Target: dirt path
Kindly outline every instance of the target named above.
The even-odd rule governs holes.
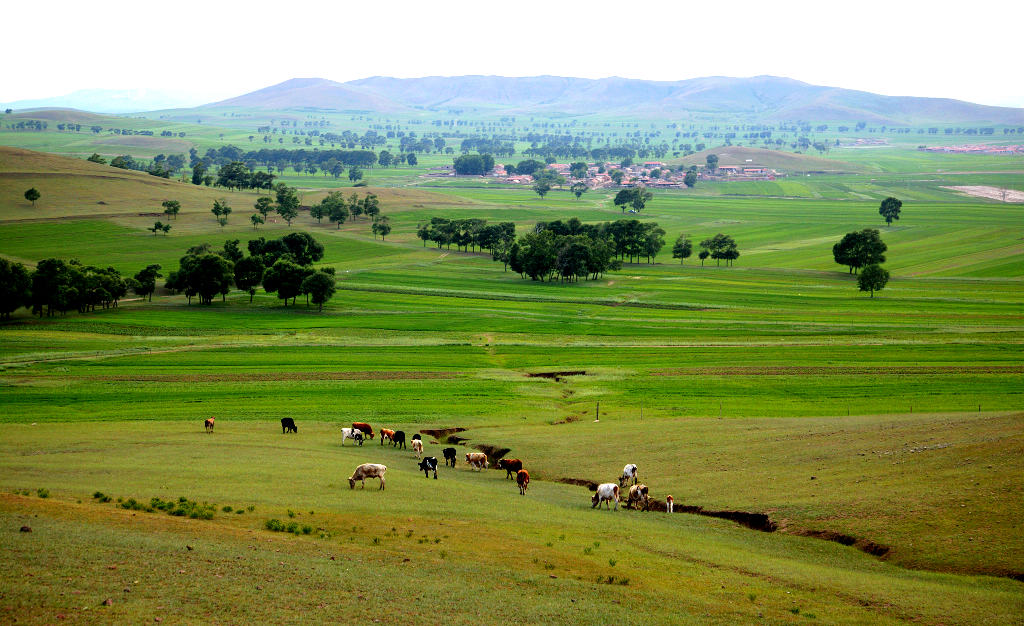
[[[1024,192],[1012,189],[1002,188],[991,186],[944,186],[943,188],[960,192],[970,196],[978,197],[995,200],[1008,203],[1024,203]]]

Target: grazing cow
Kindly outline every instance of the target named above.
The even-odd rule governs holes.
[[[466,454],[466,460],[467,464],[481,471],[489,466],[486,453],[481,452],[471,452]]]
[[[366,463],[358,466],[351,477],[349,478],[350,488],[354,490],[354,485],[357,480],[362,482],[362,486],[365,490],[365,478],[380,478],[380,490],[385,489],[385,474],[387,467],[381,464]]]
[[[530,477],[528,471],[524,469],[519,469],[516,476],[516,481],[519,487],[521,495],[525,495],[527,489],[530,481]]]
[[[421,440],[421,435],[418,433],[414,433],[411,439],[414,440]]]
[[[457,452],[456,448],[449,447],[442,450],[445,461],[446,467],[450,463],[451,467],[455,468],[457,456]]]
[[[206,432],[212,434],[214,430],[214,426],[215,418],[211,416],[210,418],[206,419],[204,424]]]
[[[412,447],[416,454],[418,458],[422,457],[423,447],[422,440],[412,440]]]
[[[283,434],[290,432],[297,434],[297,427],[293,419],[294,418],[286,417],[285,418],[281,418],[281,422]]]
[[[360,447],[363,443],[363,433],[360,431],[353,428],[341,428],[342,436],[342,444],[343,446],[346,439],[351,438],[357,442]]]
[[[627,464],[624,468],[622,474],[619,479],[619,486],[625,486],[631,478],[634,485],[637,484],[638,478],[638,472],[636,464]]]
[[[396,430],[392,438],[392,445],[396,445],[398,449],[406,448],[406,433],[400,430]]]
[[[380,442],[384,446],[385,440],[389,440],[393,444],[395,432],[394,430],[381,428],[380,433],[381,437]]]
[[[646,511],[649,507],[649,502],[648,487],[644,484],[632,485],[628,493],[626,507],[629,508],[634,508],[634,504],[639,504],[642,506],[642,510]]]
[[[370,438],[372,440],[374,437],[374,432],[372,428],[369,424],[361,422],[352,422],[352,428],[360,431]]]
[[[592,508],[600,507],[601,503],[608,502],[611,509],[610,502],[614,501],[616,511],[619,504],[619,485],[612,483],[605,483],[598,486],[592,498]]]
[[[668,495],[666,498],[666,510],[669,514],[674,512],[674,501],[672,495]]]
[[[498,469],[505,469],[507,473],[506,476],[507,479],[513,479],[518,471],[523,470],[523,464],[521,460],[517,459],[503,459],[498,461]]]
[[[418,463],[419,469],[425,472],[425,477],[429,477],[429,472],[432,471],[434,475],[434,479],[437,479],[437,470],[438,462],[436,457],[427,457]]]

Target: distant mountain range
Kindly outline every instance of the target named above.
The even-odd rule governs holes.
[[[617,78],[589,79],[546,76],[516,78],[493,76],[403,78],[375,77],[340,83],[320,78],[295,79],[203,107],[233,107],[275,109],[312,109],[398,113],[420,110],[451,111],[517,115],[596,115],[625,118],[700,119],[723,117],[768,121],[865,122],[875,124],[969,123],[974,124],[1024,124],[1024,109],[981,105],[950,99],[884,96],[867,92],[812,85],[791,79],[769,76],[746,78],[711,77],[669,82]]]
[[[38,108],[70,108],[99,113],[119,114],[184,107],[193,107],[204,103],[204,98],[191,95],[147,89],[111,90],[107,89],[88,89],[73,92],[62,96],[18,101],[0,104],[0,108],[11,108],[16,110]]]

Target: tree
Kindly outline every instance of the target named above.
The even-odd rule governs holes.
[[[40,192],[34,187],[29,189],[24,193],[24,197],[31,202],[33,207],[35,207],[35,203],[41,196]]]
[[[642,187],[637,187],[620,190],[616,195],[613,201],[615,206],[620,206],[623,213],[627,205],[631,207],[632,212],[638,213],[644,209],[647,202],[653,197],[653,193],[648,191]]]
[[[389,219],[387,216],[383,216],[374,222],[371,228],[375,236],[380,233],[383,242],[386,235],[390,233],[392,229],[389,223]]]
[[[701,261],[701,266],[703,267],[704,266],[704,262],[708,257],[710,254],[708,250],[706,249],[702,249],[698,255],[698,256]]]
[[[350,214],[349,209],[343,196],[340,192],[331,192],[323,201],[327,206],[327,216],[330,221],[336,223],[338,229],[346,221]]]
[[[332,271],[327,271],[321,270],[312,273],[305,278],[300,286],[303,293],[309,294],[311,302],[318,306],[318,312],[323,310],[323,305],[336,293],[335,279]]]
[[[585,178],[588,170],[588,165],[584,162],[575,162],[570,165],[570,175],[575,178],[580,179]]]
[[[552,186],[547,182],[542,180],[538,180],[533,186],[533,190],[537,193],[539,197],[543,198],[550,190]]]
[[[166,235],[170,229],[170,225],[166,223],[166,225],[159,221],[156,221],[153,227],[146,229],[155,234],[162,233]]]
[[[416,155],[411,153],[409,153],[406,158],[408,165],[413,166],[417,165],[418,161]]]
[[[673,248],[673,258],[679,258],[682,265],[687,257],[688,259],[692,254],[692,242],[685,233],[681,233],[675,242]]]
[[[361,205],[363,214],[375,221],[380,212],[379,198],[376,194],[368,193],[363,199]]]
[[[134,280],[133,291],[138,295],[144,299],[148,298],[150,302],[156,287],[156,279],[163,276],[159,272],[161,265],[157,264],[148,265],[148,266],[134,275]]]
[[[289,299],[295,299],[302,291],[302,283],[306,276],[313,271],[287,258],[280,258],[265,272],[263,279],[263,287],[267,293],[277,293],[278,298],[284,300],[286,306]]]
[[[236,263],[244,257],[244,253],[239,246],[240,240],[235,239],[233,240],[226,240],[223,249],[217,253],[219,254],[233,263]]]
[[[100,164],[106,164],[107,160],[97,153],[93,153],[87,160],[88,161]]]
[[[879,214],[885,218],[887,225],[891,225],[893,220],[899,221],[902,204],[900,200],[894,197],[888,197],[880,203]]]
[[[265,219],[270,212],[274,209],[272,198],[260,196],[254,206],[260,215]]]
[[[697,173],[691,170],[686,172],[683,181],[687,188],[694,188],[697,180]]]
[[[256,255],[252,255],[241,259],[234,265],[234,278],[236,286],[240,289],[249,293],[250,297],[250,303],[252,303],[256,288],[262,283],[265,271],[265,265],[262,257]]]
[[[709,170],[713,172],[717,169],[719,161],[719,157],[714,154],[708,154],[706,157],[706,163]]]
[[[711,258],[716,259],[718,266],[721,260],[727,260],[727,265],[731,265],[732,261],[740,256],[737,246],[732,237],[719,233],[713,237],[703,240],[700,244],[701,247],[710,253]],[[707,256],[701,256],[702,260]]]
[[[882,290],[886,285],[890,277],[890,273],[880,266],[875,264],[864,267],[858,278],[858,286],[861,291],[869,291],[873,299],[873,292]]]
[[[251,223],[252,222],[254,230],[258,230],[258,225],[265,223],[265,218],[258,213],[254,213],[250,218]]]
[[[217,220],[222,228],[227,222],[227,217],[232,211],[226,199],[215,199],[211,212],[215,215]]]
[[[609,176],[616,185],[621,185],[623,179],[625,175],[624,171],[620,169],[614,169],[609,172]]]
[[[220,167],[215,185],[232,189],[241,189],[250,187],[252,172],[245,164],[239,161],[234,161]]]
[[[181,206],[180,202],[176,200],[167,200],[162,202],[162,205],[164,209],[164,213],[170,218],[175,219],[177,214],[180,212]]]
[[[298,216],[298,211],[300,204],[296,189],[287,186],[282,183],[277,186],[276,191],[277,204],[276,210],[281,217],[285,220],[290,227],[292,221]]]
[[[348,176],[349,180],[354,183],[361,180],[364,177],[362,169],[356,166],[350,168]]]
[[[322,201],[310,207],[310,215],[317,220],[318,223],[322,223],[322,218],[327,215],[327,210]]]
[[[32,277],[23,264],[10,261],[0,256],[0,319],[9,320],[13,312],[23,306],[28,306],[31,302]]]
[[[587,184],[581,181],[575,183],[570,187],[570,191],[575,195],[577,200],[588,190]]]
[[[833,254],[836,263],[849,266],[849,273],[855,273],[860,268],[868,265],[884,263],[886,259],[884,253],[887,249],[886,244],[881,240],[879,231],[875,229],[864,229],[860,231],[848,233],[837,243],[833,247]]]

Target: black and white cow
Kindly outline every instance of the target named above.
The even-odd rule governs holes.
[[[425,477],[429,478],[429,474],[432,470],[434,479],[437,479],[437,472],[438,460],[434,457],[425,457],[418,465],[420,470],[424,471]]]

